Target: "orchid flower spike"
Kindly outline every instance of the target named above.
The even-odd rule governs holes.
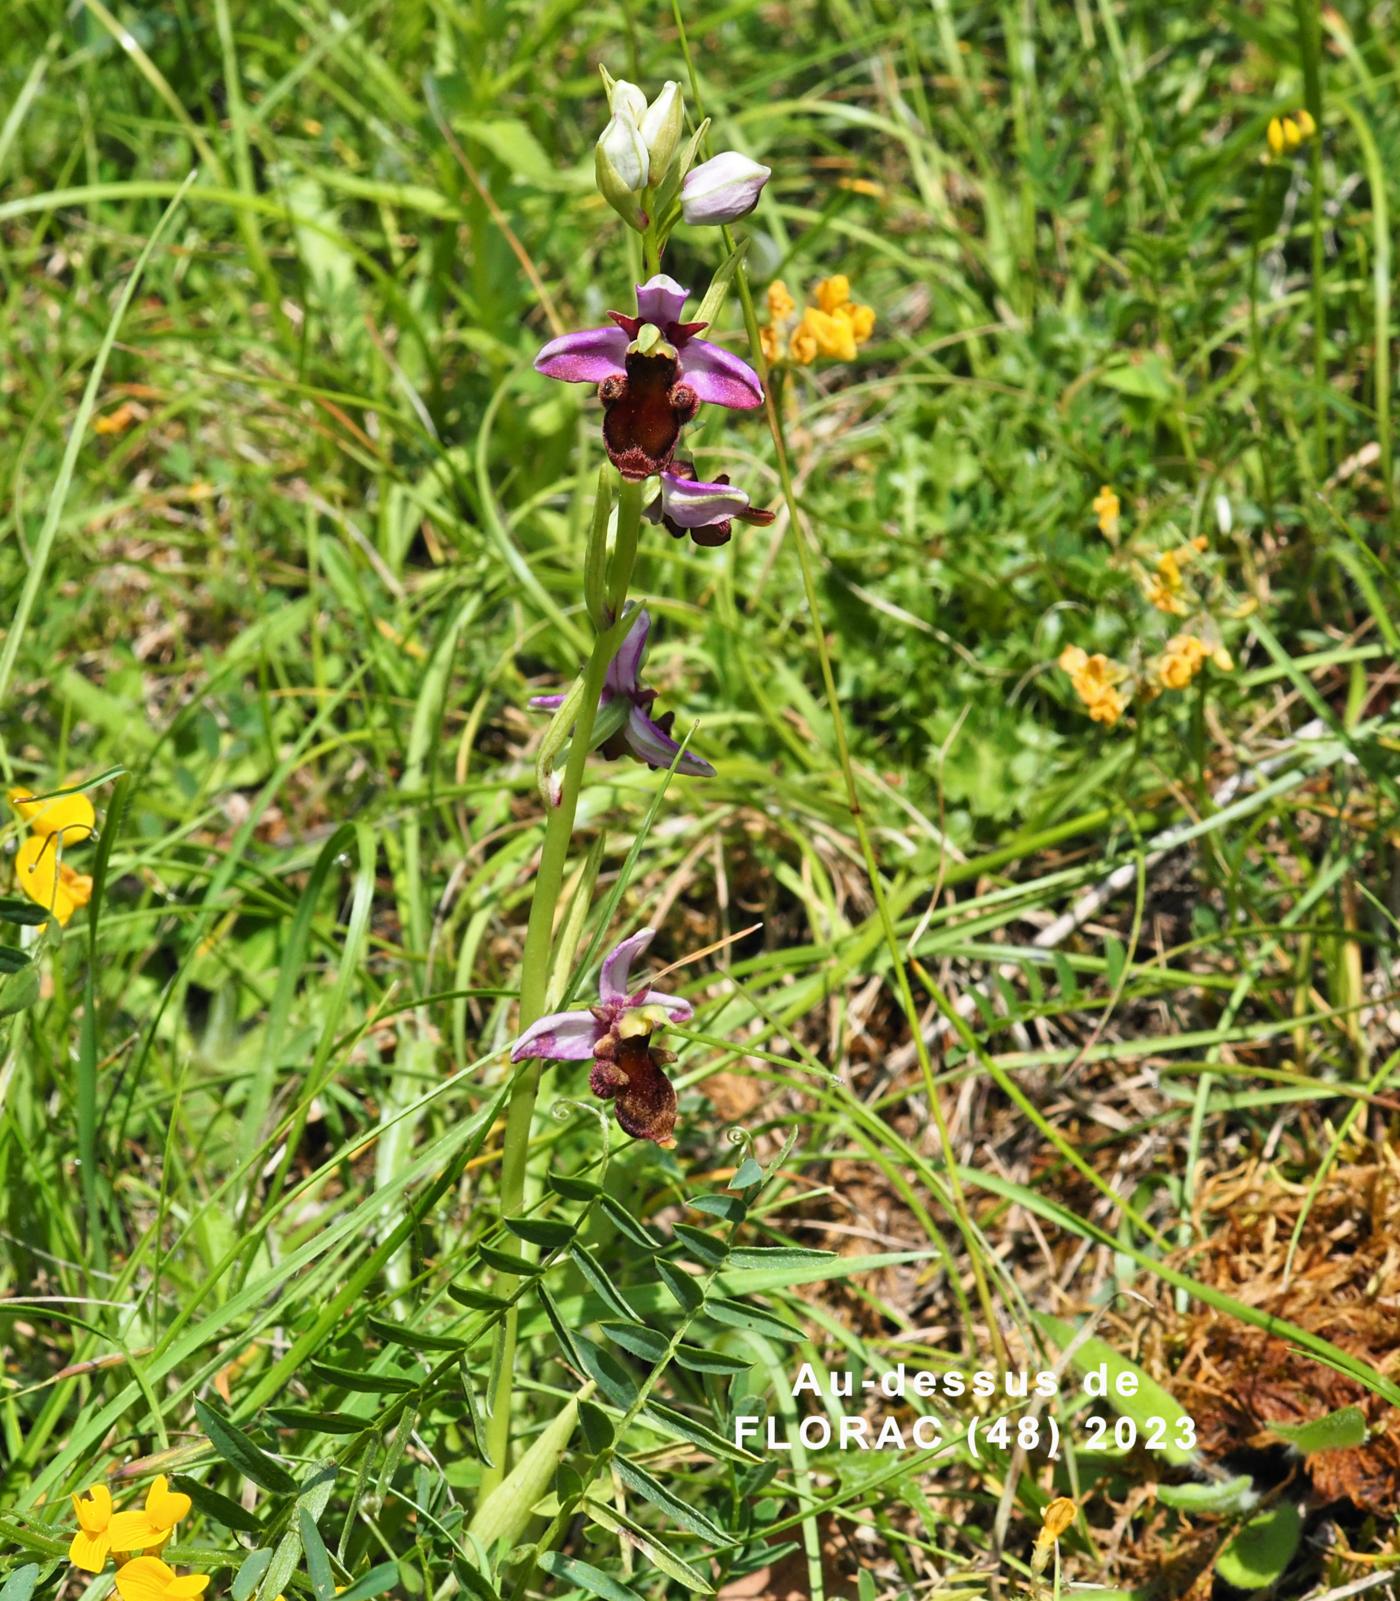
[[[683,425],[693,419],[702,401],[738,410],[760,407],[765,396],[759,376],[741,359],[713,343],[695,337],[707,324],[680,320],[689,291],[662,273],[637,288],[637,315],[609,312],[613,325],[563,335],[546,344],[535,359],[535,370],[560,381],[597,383],[605,411],[603,433],[609,457],[623,477],[638,481],[669,468]]]
[[[643,686],[640,677],[652,623],[648,611],[640,608],[606,672],[594,731],[603,734],[599,746],[603,754],[613,760],[629,754],[655,770],[669,769],[675,761],[677,772],[691,776],[714,777],[715,769],[701,758],[685,750],[676,761],[681,745],[669,734],[675,715],[669,712],[657,719],[650,714],[657,692]],[[560,693],[532,697],[529,703],[535,709],[557,710],[566,697]]]
[[[676,1095],[663,1069],[675,1057],[651,1044],[651,1035],[668,1022],[685,1023],[693,1016],[693,1008],[684,999],[630,981],[631,965],[646,949],[657,932],[647,926],[623,941],[603,960],[597,1006],[545,1015],[528,1028],[511,1051],[512,1062],[533,1058],[556,1060],[594,1060],[589,1082],[594,1094],[616,1102],[619,1125],[632,1137],[670,1144],[676,1120]]]
[[[653,524],[659,522],[677,539],[688,535],[697,546],[716,547],[729,542],[735,519],[757,526],[767,526],[775,520],[776,512],[753,507],[746,492],[730,484],[728,474],[721,474],[711,481],[699,481],[693,463],[675,462],[670,471],[660,474],[660,493],[644,513]]]

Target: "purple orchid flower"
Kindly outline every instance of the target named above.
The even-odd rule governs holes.
[[[639,610],[607,670],[599,703],[600,719],[605,727],[614,722],[599,746],[603,754],[613,760],[629,754],[653,769],[670,769],[682,747],[669,734],[674,718],[673,711],[654,719],[649,712],[657,692],[643,686],[640,676],[652,621],[644,607]],[[687,750],[681,754],[675,771],[691,776],[713,777],[716,771],[710,764]],[[561,693],[531,697],[530,707],[555,711],[566,698]]]
[[[660,493],[644,513],[652,523],[662,523],[675,538],[690,537],[696,545],[706,547],[722,546],[731,538],[733,519],[758,526],[767,526],[775,520],[776,512],[753,507],[746,492],[731,485],[728,474],[721,474],[711,481],[699,481],[693,463],[675,462],[670,470],[660,475]]]
[[[537,354],[535,370],[565,382],[597,382],[605,411],[603,433],[608,455],[625,479],[642,479],[665,470],[670,464],[683,425],[691,420],[702,401],[738,410],[761,406],[765,394],[757,374],[741,359],[713,343],[695,337],[708,324],[679,320],[690,292],[662,273],[637,286],[637,316],[609,311],[613,325],[571,333],[552,340]]]
[[[651,1044],[651,1034],[668,1022],[685,1023],[693,1016],[693,1008],[683,999],[643,985],[629,986],[631,965],[653,940],[656,931],[648,926],[622,942],[604,959],[599,980],[599,1003],[594,1007],[550,1014],[531,1025],[512,1049],[512,1059],[593,1060],[589,1086],[596,1096],[616,1103],[619,1125],[634,1138],[670,1144],[676,1120],[676,1095],[664,1069],[675,1056]]]

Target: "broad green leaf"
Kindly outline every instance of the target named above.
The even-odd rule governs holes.
[[[278,1427],[305,1430],[340,1436],[350,1436],[361,1432],[373,1426],[373,1420],[341,1411],[319,1410],[289,1406],[268,1408],[268,1417]]]
[[[1227,1583],[1244,1590],[1261,1590],[1275,1585],[1287,1570],[1298,1547],[1301,1531],[1301,1518],[1297,1508],[1290,1502],[1283,1502],[1252,1517],[1217,1558],[1215,1574]]]
[[[729,1265],[734,1270],[757,1269],[799,1270],[830,1267],[837,1259],[835,1252],[783,1246],[769,1247],[737,1247],[730,1252]]]
[[[41,1571],[40,1564],[23,1564],[14,1570],[0,1587],[0,1601],[29,1601],[38,1580]]]
[[[1333,1411],[1319,1419],[1300,1425],[1266,1421],[1264,1426],[1303,1455],[1308,1456],[1324,1451],[1359,1447],[1367,1442],[1368,1432],[1364,1414],[1359,1406],[1349,1405]]]
[[[584,1369],[597,1384],[604,1396],[623,1411],[629,1410],[638,1397],[637,1384],[631,1373],[609,1352],[581,1334],[575,1336],[575,1345]]]
[[[245,1508],[238,1502],[196,1479],[181,1477],[174,1480],[174,1488],[189,1495],[194,1506],[199,1512],[229,1529],[254,1534],[261,1532],[261,1523],[256,1513]]]
[[[646,1251],[655,1251],[661,1248],[664,1242],[643,1224],[632,1217],[628,1211],[611,1196],[604,1194],[599,1199],[599,1206],[620,1233]]]
[[[575,1242],[570,1252],[570,1257],[585,1280],[609,1308],[621,1317],[631,1321],[637,1321],[636,1314],[595,1258],[579,1243]]]
[[[1161,1385],[1104,1341],[1093,1337],[1083,1340],[1075,1350],[1070,1362],[1086,1382],[1091,1374],[1104,1379],[1104,1393],[1096,1399],[1136,1424],[1141,1436],[1158,1427],[1153,1420],[1161,1419],[1166,1425],[1166,1438],[1158,1455],[1173,1466],[1187,1466],[1196,1459],[1195,1449],[1180,1442],[1195,1438],[1190,1416]],[[1078,1332],[1069,1322],[1045,1314],[1035,1314],[1035,1323],[1064,1351],[1069,1350]],[[1127,1376],[1136,1381],[1133,1395],[1119,1394],[1119,1380]]]

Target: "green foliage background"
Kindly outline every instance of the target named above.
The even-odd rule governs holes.
[[[803,1594],[979,1594],[998,1563],[1021,1586],[1047,1478],[1018,1480],[1010,1514],[972,1460],[808,1455],[746,1463],[714,1446],[746,1394],[779,1408],[796,1359],[876,1371],[901,1356],[982,1366],[992,1340],[972,1292],[977,1265],[1011,1331],[1038,1301],[1025,1219],[1096,1262],[1094,1299],[1160,1280],[1219,1152],[1273,1152],[1293,1182],[1395,1135],[1377,1096],[1393,1071],[1397,891],[1391,264],[1400,60],[1389,7],[835,0],[683,7],[691,58],[665,9],[426,0],[65,6],[15,0],[0,38],[1,777],[37,791],[92,778],[102,838],[68,855],[100,880],[94,905],[0,985],[0,1259],[0,1531],[25,1585],[66,1588],[67,1492],[122,1464],[176,1471],[198,1502],[176,1555],[232,1595],[471,1591],[473,1507],[494,1251],[564,1251],[528,1301],[517,1439],[526,1444],[591,1373],[596,1414],[546,1493],[592,1498],[530,1562],[501,1567],[480,1594],[681,1595],[794,1561]],[[542,824],[526,698],[573,676],[586,636],[579,571],[599,456],[595,402],[531,371],[551,321],[582,327],[627,304],[641,261],[591,184],[602,63],[652,88],[669,76],[774,177],[745,233],[753,291],[845,273],[879,321],[858,362],[789,373],[781,408],[823,614],[808,614],[787,517],[710,552],[647,530],[637,583],[658,622],[649,678],[720,774],[704,784],[595,764],[579,839],[597,850],[597,893],[570,881],[581,956],[655,920],[659,962],[733,938],[681,977],[700,1009],[678,1039],[683,1126],[674,1152],[628,1143],[580,1111],[538,1124],[541,1235],[511,1235],[492,1204],[520,944]],[[1093,526],[1098,485],[1118,488],[1127,535],[1156,550],[1205,533],[1224,583],[1259,606],[1228,628],[1236,663],[1104,730],[1087,720],[1054,660],[1067,642],[1126,659],[1172,632]],[[608,1287],[671,1342],[683,1314],[662,1268],[687,1255],[742,1312],[701,1323],[710,1366],[608,1339]],[[965,1235],[897,995],[903,967],[926,1025],[1000,971],[933,1067],[977,1232]],[[708,410],[692,432],[700,461],[780,504],[773,443],[762,420]],[[858,787],[899,935],[896,962],[876,919],[812,644],[827,634]],[[648,1373],[671,1414],[618,1436],[643,1474],[598,1494],[585,1475]],[[731,1248],[673,1233],[677,1219],[727,1240],[738,1121],[768,1173]],[[1134,881],[1051,956],[1032,937],[1118,863]],[[1074,1062],[1106,1105],[1140,1061],[1157,1097],[1087,1127],[1061,1077]],[[1267,119],[1317,96],[1321,137],[1285,162],[1263,161]],[[665,267],[699,294],[723,256],[717,235],[682,230]],[[1211,801],[1227,776],[1282,752],[1284,779],[1235,811]],[[1283,1581],[1298,1597],[1354,1573],[1305,1545]],[[1144,839],[1184,818],[1201,826],[1167,873],[1146,861]],[[855,1181],[884,1198],[845,1256],[843,1191]],[[1139,1583],[1082,1534],[1076,1576]],[[860,1559],[822,1560],[831,1529],[860,1526]],[[581,1072],[558,1072],[544,1103],[588,1100]],[[733,300],[720,331],[745,346]]]

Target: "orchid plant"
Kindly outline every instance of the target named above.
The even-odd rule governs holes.
[[[654,693],[640,678],[653,621],[645,605],[629,600],[643,522],[708,548],[726,543],[736,520],[761,525],[774,518],[724,475],[705,482],[691,461],[676,459],[682,433],[706,405],[743,413],[764,405],[764,383],[746,360],[705,337],[741,257],[732,252],[694,314],[685,315],[691,292],[660,269],[673,228],[725,226],[754,210],[770,170],[732,150],[695,166],[707,122],[683,143],[685,110],[678,84],[669,81],[655,97],[603,72],[611,114],[595,149],[599,192],[640,238],[648,277],[636,288],[635,311],[610,311],[608,323],[551,338],[534,360],[538,373],[561,382],[597,385],[606,468],[602,470],[583,572],[583,598],[595,633],[587,660],[569,691],[533,697],[530,704],[555,715],[541,742],[540,780],[547,816],[523,953],[519,1021],[505,1131],[500,1194],[503,1216],[518,1214],[525,1196],[530,1135],[544,1063],[589,1061],[591,1092],[614,1107],[618,1126],[631,1138],[671,1144],[677,1120],[676,1093],[664,1069],[675,1058],[653,1041],[665,1024],[687,1022],[692,1010],[683,999],[631,982],[631,967],[654,936],[649,927],[622,941],[602,964],[596,1006],[550,1012],[546,1003],[556,984],[555,914],[561,895],[588,755],[625,756],[688,778],[714,776],[711,764],[687,750],[670,733],[674,714],[653,716]],[[512,1304],[500,1325],[494,1358],[488,1441],[493,1464],[482,1477],[482,1510],[506,1489],[517,1330],[513,1281],[496,1287]]]

